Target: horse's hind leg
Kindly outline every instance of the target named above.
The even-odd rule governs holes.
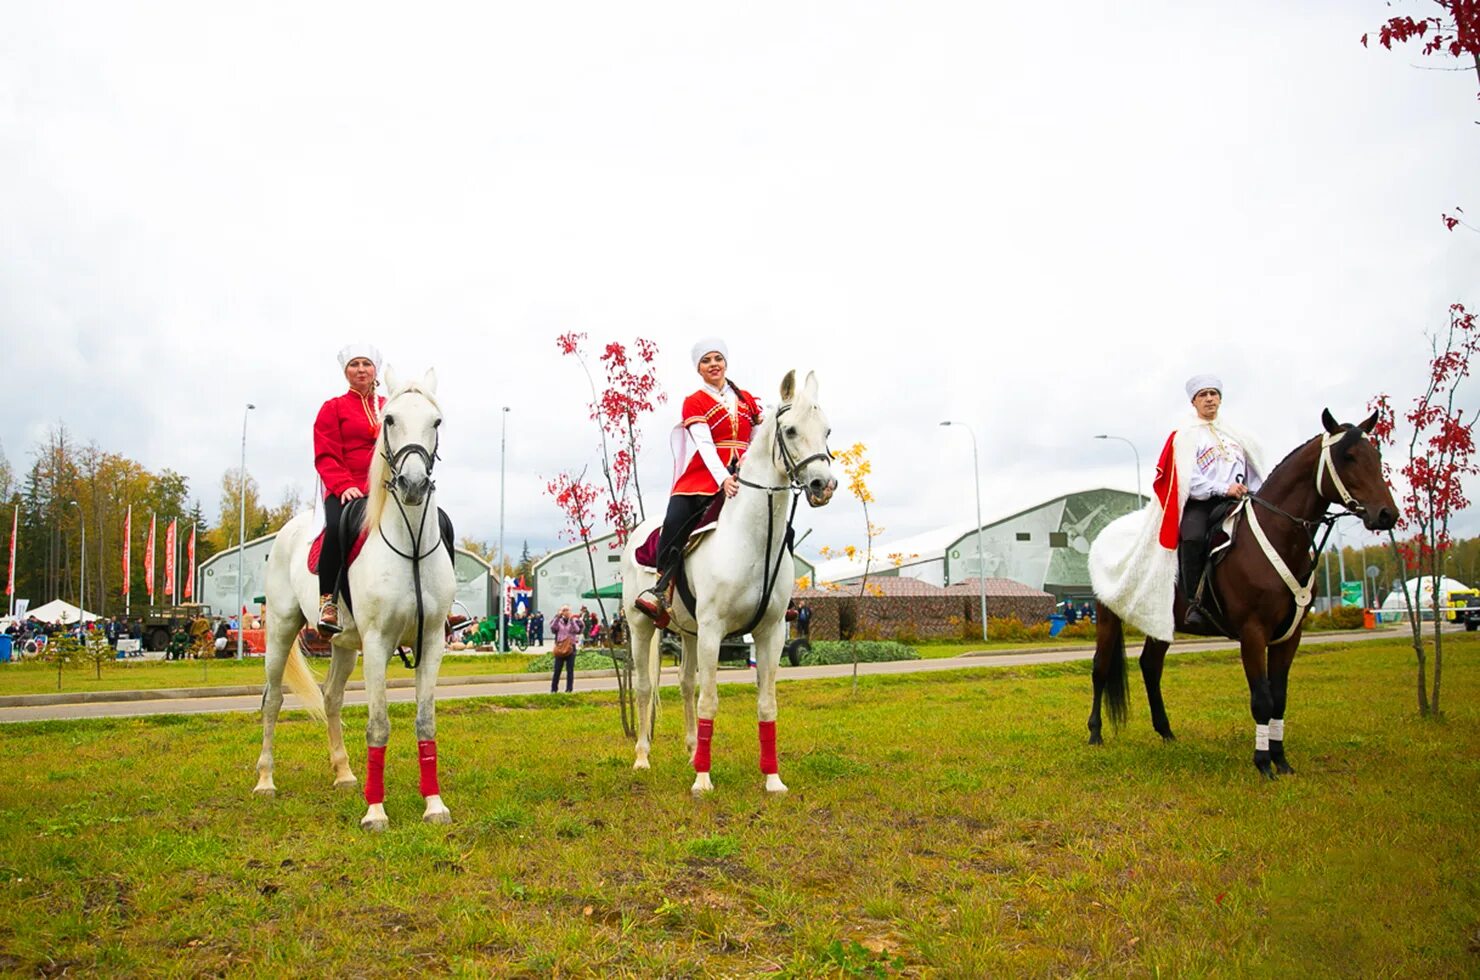
[[[1164,704],[1161,689],[1161,679],[1166,657],[1170,644],[1147,637],[1140,658],[1140,667],[1147,694],[1153,727],[1167,742],[1175,739]]]
[[[273,749],[276,725],[283,700],[283,677],[293,639],[301,625],[292,623],[293,617],[269,617],[268,646],[265,662],[265,684],[261,709],[263,728],[262,748],[257,763],[258,781],[252,792],[257,795],[269,798],[275,796]]]
[[[697,639],[685,633],[682,637],[682,658],[680,668],[680,690],[684,708],[685,722],[685,743],[687,755],[692,761],[698,745],[697,734]]]
[[[649,756],[653,731],[654,712],[651,705],[658,685],[659,655],[653,646],[657,641],[657,632],[644,615],[633,615],[628,619],[630,652],[633,666],[634,690],[634,705],[637,715],[637,736],[633,768],[640,771],[650,768]]]
[[[1269,748],[1271,762],[1279,774],[1293,774],[1294,770],[1287,762],[1284,749],[1284,724],[1287,701],[1288,677],[1299,642],[1298,635],[1268,649],[1268,658],[1272,714],[1269,724]]]
[[[353,788],[358,782],[349,763],[347,751],[344,743],[341,711],[344,698],[345,685],[354,667],[359,652],[353,648],[345,648],[335,645],[332,649],[331,665],[323,685],[326,719],[329,743],[331,764],[334,770],[334,788],[343,790]]]
[[[1124,642],[1122,622],[1116,614],[1102,603],[1097,603],[1096,626],[1096,649],[1094,654],[1092,675],[1094,698],[1092,711],[1088,721],[1090,745],[1103,745],[1101,711],[1102,699],[1108,698],[1112,725],[1119,726],[1125,720],[1127,699]]]
[[[721,631],[719,627],[702,628],[697,643],[696,667],[698,672],[699,694],[696,710],[697,716],[697,742],[692,759],[696,775],[691,791],[696,796],[713,791],[713,785],[710,774],[712,737],[718,702],[717,685],[717,671]]]

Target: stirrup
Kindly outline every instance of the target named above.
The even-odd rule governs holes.
[[[321,606],[319,614],[319,621],[316,628],[320,635],[328,637],[341,632],[338,622],[337,607],[332,595],[321,596]]]
[[[666,605],[656,591],[651,589],[643,592],[634,601],[634,607],[652,620],[656,628],[661,629],[665,628],[669,625],[670,615]]]

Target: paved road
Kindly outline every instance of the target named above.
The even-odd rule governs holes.
[[[233,696],[42,705],[0,708],[0,722],[258,711],[261,695]],[[893,674],[966,669],[980,669],[1086,660],[1094,655],[1090,647],[1044,651],[968,654],[951,658],[859,664],[859,675]],[[461,698],[547,693],[549,680],[542,675],[534,679],[495,683],[438,685],[438,700]],[[851,676],[852,664],[808,667],[784,667],[779,675],[782,681]],[[1303,639],[1303,646],[1375,638],[1369,632],[1312,634]],[[615,677],[588,674],[577,678],[579,691],[616,689]],[[1183,642],[1173,647],[1173,653],[1235,648],[1236,644],[1227,641]],[[721,683],[754,683],[754,669],[721,671]],[[413,688],[394,688],[387,691],[388,702],[414,702]],[[363,690],[346,692],[345,704],[361,705],[367,701]],[[675,668],[662,671],[662,685],[675,686],[679,677]],[[300,707],[297,698],[287,694],[284,704],[285,709]],[[1383,639],[1403,638],[1397,633],[1384,635]]]

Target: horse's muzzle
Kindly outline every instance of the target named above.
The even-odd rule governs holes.
[[[408,506],[418,506],[425,502],[432,488],[432,483],[429,478],[425,477],[417,479],[399,475],[392,482],[398,498]]]
[[[826,480],[814,479],[805,485],[805,495],[810,507],[818,507],[826,505],[832,498],[837,486],[837,480],[831,478]]]
[[[1387,531],[1396,526],[1398,515],[1392,508],[1384,506],[1374,511],[1368,507],[1363,514],[1364,524],[1368,530],[1381,531]]]

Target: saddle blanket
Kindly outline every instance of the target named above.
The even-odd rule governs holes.
[[[688,553],[704,535],[711,531],[717,526],[718,518],[726,498],[721,492],[704,512],[697,526],[690,534],[684,546],[684,554]],[[650,571],[656,571],[656,565],[662,528],[661,525],[651,532],[648,537],[634,552],[634,559],[639,566]]]
[[[324,531],[321,530],[319,534],[312,542],[307,556],[307,563],[309,571],[313,574],[318,574]],[[362,529],[350,547],[344,559],[344,568],[347,569],[356,559],[368,537],[368,529]]]

